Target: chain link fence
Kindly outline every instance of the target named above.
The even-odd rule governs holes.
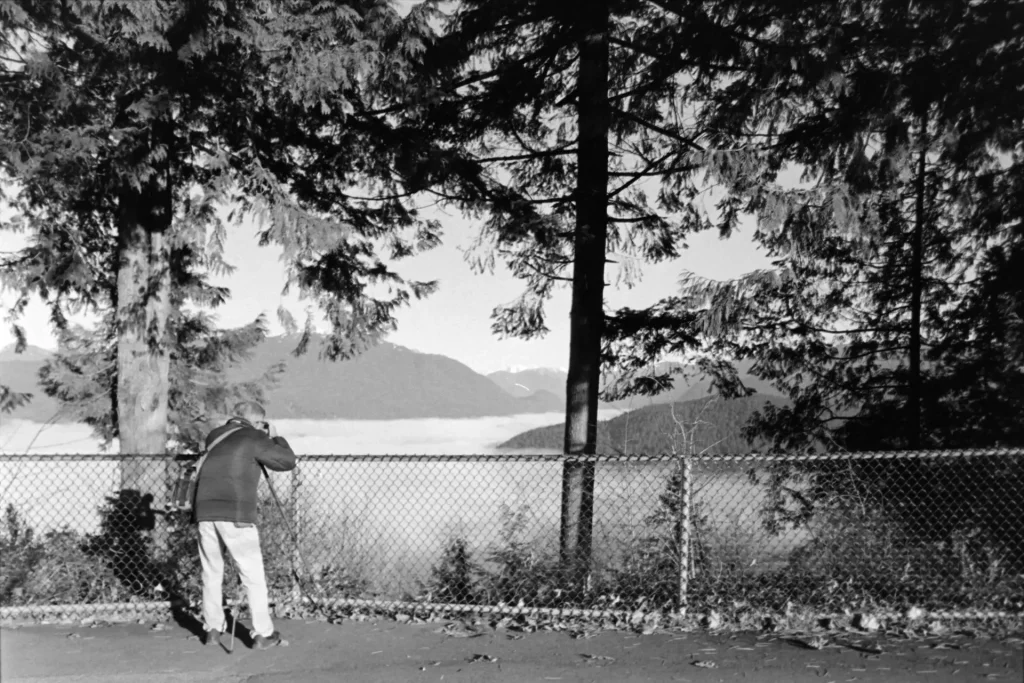
[[[272,600],[279,615],[304,602],[322,607],[589,615],[660,611],[721,614],[725,619],[798,610],[823,615],[855,611],[898,612],[915,607],[938,616],[1023,616],[1024,606],[1024,449],[862,453],[801,457],[727,456],[705,457],[649,456],[304,456],[294,472],[270,474],[279,505],[261,481],[259,526]],[[160,609],[173,600],[197,606],[201,589],[196,529],[182,514],[161,511],[178,466],[164,458],[78,455],[30,456],[0,455],[0,618],[43,618],[57,613],[84,616],[108,611]],[[589,557],[566,559],[560,539],[565,464],[585,467],[592,475],[593,491],[581,493],[593,506]],[[228,573],[225,594],[232,596],[236,578]]]

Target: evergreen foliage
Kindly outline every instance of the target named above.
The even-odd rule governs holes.
[[[96,342],[87,351],[99,365],[116,358],[117,417],[123,449],[163,449],[166,419],[158,417],[170,399],[172,354],[183,360],[203,346],[224,350],[228,339],[201,331],[210,323],[172,321],[173,304],[198,304],[227,295],[187,284],[205,273],[229,270],[222,247],[230,224],[252,217],[259,222],[261,242],[283,247],[290,281],[318,304],[332,331],[321,351],[330,358],[351,357],[394,327],[394,309],[433,290],[434,282],[404,282],[378,254],[400,259],[437,245],[441,226],[419,218],[409,198],[417,184],[397,170],[420,144],[418,134],[389,109],[398,100],[401,112],[427,97],[436,79],[421,69],[420,57],[432,38],[433,5],[420,5],[403,18],[385,1],[195,3],[173,0],[63,5],[25,0],[4,4],[0,74],[0,179],[4,181],[3,198],[16,212],[0,229],[29,231],[29,247],[2,260],[4,284],[20,294],[10,312],[19,345],[25,336],[15,322],[32,295],[39,294],[50,305],[52,324],[72,342],[66,319],[85,309],[101,319],[100,337],[117,342],[102,352]],[[94,389],[68,387],[73,401],[99,395]],[[308,318],[297,351],[305,351],[313,321]],[[157,405],[156,416],[141,416],[136,404]],[[282,323],[297,328],[288,311],[280,311]]]
[[[730,183],[730,202],[759,217],[755,238],[775,261],[775,268],[728,282],[714,282],[684,273],[679,294],[643,311],[630,311],[628,333],[616,340],[640,365],[699,340],[706,367],[724,388],[735,384],[732,367],[719,361],[752,360],[752,374],[770,381],[792,400],[790,406],[767,408],[752,426],[752,434],[769,439],[777,450],[787,452],[832,448],[958,447],[1020,443],[1019,420],[1024,384],[1020,343],[1019,286],[1009,283],[1010,269],[1021,248],[1020,184],[1024,135],[1022,99],[1003,95],[1019,91],[1022,78],[1021,12],[1013,3],[952,1],[913,5],[881,1],[808,6],[799,25],[776,22],[749,56],[763,68],[743,71],[707,91],[709,116],[727,144],[746,144],[752,160]],[[782,186],[778,174],[796,169],[802,173],[799,188]],[[1003,344],[992,335],[996,329],[1011,342]]]
[[[1021,176],[1024,165],[1024,44],[1020,39],[1024,16],[1018,3],[950,1],[913,4],[881,1],[807,5],[801,23],[776,22],[750,55],[762,68],[738,72],[727,86],[708,90],[710,117],[725,144],[747,144],[752,161],[729,182],[730,203],[758,216],[757,239],[776,266],[727,283],[684,274],[679,294],[629,316],[635,333],[615,340],[642,365],[697,341],[721,387],[735,385],[732,364],[715,366],[721,359],[754,361],[750,372],[780,388],[791,402],[759,411],[749,426],[748,437],[765,439],[775,452],[1022,446],[1019,416],[1024,408],[1024,345],[1020,345],[1020,285],[1009,280],[1022,249]],[[1021,556],[1007,532],[1021,512],[1005,505],[1020,478],[1019,466],[967,459],[937,463],[920,460],[778,463],[771,468],[769,527],[806,523],[819,514],[854,520],[864,507],[879,513],[886,534],[902,543],[958,543],[967,562],[989,567],[1020,566]],[[930,541],[912,541],[899,529],[926,529]],[[799,187],[781,185],[781,172],[800,171]],[[909,510],[906,500],[933,500],[931,504]],[[796,479],[806,488],[798,495],[790,485]]]
[[[495,333],[529,339],[547,332],[543,305],[555,288],[571,283],[580,194],[590,190],[580,185],[580,117],[587,113],[580,103],[581,58],[578,37],[598,6],[522,1],[505,3],[469,2],[459,4],[442,43],[447,58],[461,61],[463,74],[435,115],[449,123],[444,132],[483,169],[484,191],[463,199],[465,206],[486,211],[478,244],[467,256],[477,270],[491,270],[499,257],[526,286],[522,295],[510,304],[498,306],[492,315]],[[738,210],[706,212],[701,199],[707,180],[730,179],[751,163],[748,149],[711,146],[718,134],[707,118],[708,94],[721,84],[723,75],[757,68],[747,54],[758,30],[788,17],[785,6],[774,7],[777,15],[744,7],[742,3],[657,3],[628,1],[612,3],[607,11],[608,86],[596,106],[608,108],[607,234],[597,258],[620,266],[616,282],[631,285],[640,274],[640,264],[677,258],[684,248],[687,234],[717,227],[726,236],[737,226]]]

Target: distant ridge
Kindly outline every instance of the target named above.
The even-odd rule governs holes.
[[[534,391],[546,391],[555,395],[564,408],[567,375],[564,371],[547,368],[531,368],[514,372],[508,370],[490,373],[486,376],[504,390],[514,396],[525,396]],[[600,406],[628,410],[650,405],[692,400],[712,396],[711,379],[697,376],[676,375],[672,389],[655,396],[638,396],[610,402],[602,402]],[[749,374],[750,362],[740,364],[738,368],[740,380],[747,387],[762,395],[781,397],[780,393],[769,383]],[[659,372],[682,365],[677,363],[663,363],[658,365]]]
[[[297,336],[270,337],[257,347],[251,359],[240,368],[232,371],[231,376],[238,379],[250,379],[274,363],[285,362],[287,369],[279,385],[268,393],[268,412],[279,418],[334,419],[378,419],[465,418],[560,411],[564,407],[556,397],[545,392],[517,397],[504,392],[493,382],[462,363],[442,355],[423,353],[386,342],[372,348],[354,359],[336,362],[318,360],[319,338],[313,338],[307,353],[297,358],[292,355],[298,340]]]
[[[41,423],[51,422],[64,423],[73,421],[63,414],[60,403],[45,394],[39,383],[38,372],[44,363],[54,352],[38,347],[27,345],[23,353],[15,353],[14,344],[0,349],[0,384],[8,387],[16,393],[31,393],[32,397],[29,402],[10,413],[0,415],[0,420],[15,418]]]
[[[680,432],[680,424],[689,431],[699,419],[700,425],[694,433],[693,452],[713,455],[749,453],[758,449],[758,445],[748,440],[741,434],[750,417],[768,403],[783,405],[787,401],[778,397],[755,394],[751,396],[733,399],[707,398],[646,406],[598,423],[597,452],[604,454],[628,453],[653,455],[689,452],[690,447]],[[564,437],[564,422],[526,431],[499,445],[499,449],[562,449]]]
[[[504,391],[492,381],[461,363],[442,355],[422,353],[390,343],[383,343],[350,360],[338,362],[321,361],[317,356],[321,337],[312,338],[307,353],[299,357],[291,355],[298,343],[298,336],[270,337],[256,347],[251,358],[227,372],[232,380],[255,380],[275,363],[285,362],[286,370],[278,385],[268,390],[267,411],[274,419],[355,419],[359,420],[435,418],[466,418],[563,411],[564,403],[555,393],[540,390],[517,397]],[[17,418],[34,422],[70,421],[66,418],[54,420],[60,410],[59,402],[45,395],[38,381],[38,372],[53,352],[36,347],[27,347],[25,353],[15,354],[11,346],[0,351],[0,383],[15,391],[34,394],[29,403],[0,418]]]
[[[45,361],[54,352],[35,346],[27,345],[21,353],[16,353],[16,344],[11,344],[0,349],[0,362],[27,362],[34,361],[38,362]]]
[[[556,397],[564,396],[566,385],[566,373],[560,370],[545,368],[531,368],[519,370],[506,370],[490,373],[486,377],[507,392],[515,396],[526,396],[536,391],[548,392]]]

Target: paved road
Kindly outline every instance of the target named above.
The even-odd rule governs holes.
[[[573,638],[566,632],[542,632],[523,635],[485,629],[483,636],[455,637],[438,632],[442,624],[398,624],[391,621],[330,623],[286,621],[279,623],[291,646],[258,652],[237,641],[233,655],[220,648],[203,648],[190,632],[173,623],[154,631],[151,624],[120,624],[95,628],[51,625],[0,629],[0,679],[5,683],[99,683],[150,682],[283,683],[291,681],[365,683],[484,683],[493,681],[634,682],[674,681],[694,683],[735,681],[840,683],[905,682],[1024,681],[1022,639],[988,640],[963,636],[917,640],[842,638],[845,643],[812,650],[784,636],[757,634],[658,633],[646,636],[607,631],[590,638]]]

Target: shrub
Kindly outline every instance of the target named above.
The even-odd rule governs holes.
[[[130,594],[108,563],[87,551],[83,538],[78,533],[65,529],[46,533],[42,545],[43,553],[26,578],[24,589],[25,604],[73,604],[97,602],[117,602],[126,600]]]
[[[949,542],[923,540],[908,535],[901,524],[885,519],[879,511],[858,513],[849,510],[829,515],[816,524],[818,533],[811,543],[794,553],[788,569],[790,573],[815,578],[819,587],[807,600],[841,608],[874,605],[897,609],[913,605],[927,608],[970,607],[1001,607],[1009,604],[1014,592],[1020,593],[1021,581],[1013,578],[1007,570],[1011,563],[1006,561],[998,546],[986,542],[982,534],[955,533]]]
[[[72,604],[88,602],[104,602],[124,600],[127,594],[118,578],[104,559],[89,553],[86,539],[76,532],[66,529],[48,532],[40,540],[11,504],[5,510],[3,527],[0,535],[0,605],[19,605]]]
[[[456,537],[449,540],[445,546],[440,562],[431,569],[431,576],[428,586],[433,601],[469,604],[475,603],[479,598],[477,584],[481,574],[481,570],[473,559],[466,540],[460,537]]]
[[[99,511],[101,519],[99,533],[87,536],[84,550],[90,555],[104,560],[112,572],[123,585],[128,594],[149,598],[153,597],[155,588],[162,583],[163,573],[154,559],[154,551],[151,533],[156,526],[156,515],[151,506],[153,499],[152,494],[142,494],[136,490],[124,489],[109,497]]]
[[[579,585],[568,580],[568,573],[560,566],[557,557],[548,551],[538,538],[524,538],[523,533],[530,525],[533,512],[528,504],[516,510],[503,503],[500,514],[500,545],[489,547],[487,572],[482,583],[486,599],[491,603],[517,604],[521,601],[534,606],[547,606],[569,602],[579,591]]]
[[[0,584],[0,604],[13,604],[24,597],[24,585],[30,573],[43,555],[43,548],[35,539],[34,530],[25,523],[13,505],[9,504],[5,510],[2,528],[0,528]]]

